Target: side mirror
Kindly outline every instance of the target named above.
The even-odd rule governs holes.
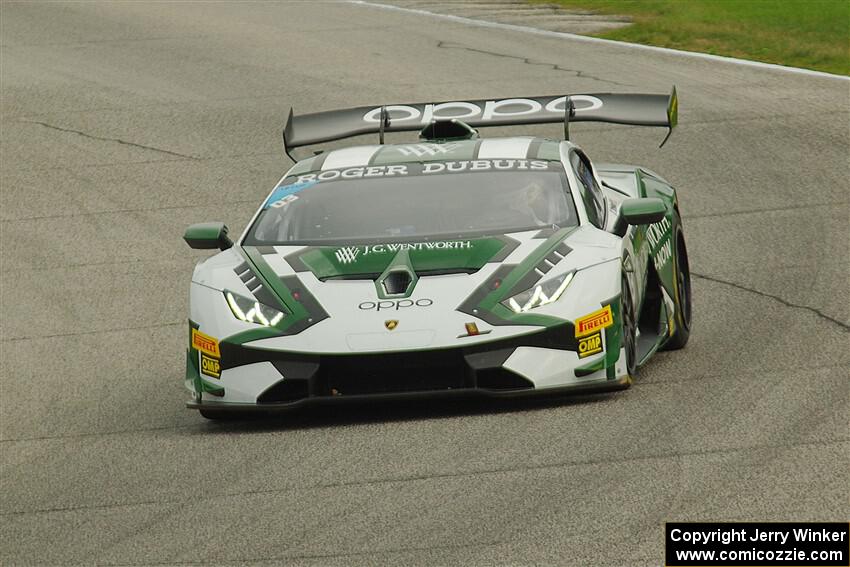
[[[233,243],[228,236],[228,228],[224,223],[218,222],[209,222],[190,225],[186,230],[183,237],[189,246],[194,249],[216,249],[225,250],[233,246]]]
[[[656,198],[632,198],[622,202],[620,210],[620,216],[628,225],[647,225],[661,221],[665,216],[667,212],[667,208],[663,200]]]

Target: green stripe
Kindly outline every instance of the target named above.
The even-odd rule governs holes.
[[[635,174],[636,178],[639,197],[647,197],[646,187],[643,180],[643,175],[640,169],[635,168]]]
[[[530,254],[507,275],[498,288],[486,296],[479,304],[479,308],[489,311],[500,318],[509,320],[521,325],[534,325],[549,326],[563,324],[563,320],[551,316],[528,313],[518,314],[500,303],[509,298],[513,288],[519,281],[531,271],[548,255],[576,228],[570,227],[557,231]]]
[[[201,380],[201,386],[203,391],[217,396],[223,396],[225,393],[225,389],[220,386],[211,384],[205,380]]]
[[[619,294],[609,302],[611,308],[613,324],[605,330],[605,348],[606,350],[604,360],[607,371],[607,379],[616,379],[616,370],[615,365],[619,358],[622,341],[621,302],[621,297]]]
[[[495,238],[482,238],[478,239],[415,243],[417,248],[409,249],[410,267],[416,272],[450,269],[463,269],[476,270],[481,268],[509,244],[503,240]],[[383,248],[379,251],[374,251],[373,246],[358,245],[344,248],[357,252],[354,261],[347,263],[340,262],[335,253],[342,247],[325,247],[311,248],[302,252],[299,258],[312,272],[319,279],[365,274],[381,274],[388,268],[404,245],[399,243],[380,244]],[[437,246],[446,242],[444,247]]]
[[[510,272],[477,303],[466,303],[477,300],[469,299],[461,306],[463,312],[473,314],[483,310],[493,316],[484,318],[494,324],[506,325],[511,324],[551,327],[564,324],[565,320],[552,316],[535,313],[516,313],[501,303],[514,294],[524,290],[513,290],[521,280],[526,276],[577,227],[568,227],[555,232],[519,264],[514,267]],[[496,282],[492,278],[483,285],[490,286]],[[475,295],[480,292],[480,286]]]
[[[577,367],[574,372],[576,377],[584,377],[599,371],[605,369],[606,365],[606,361],[605,356],[587,365],[583,366]]]
[[[289,289],[280,279],[273,269],[269,266],[255,247],[249,246],[241,247],[247,260],[252,266],[255,272],[286,307],[288,312],[279,323],[272,328],[264,328],[268,330],[275,329],[284,331],[297,322],[309,316],[309,314],[302,304],[294,300]]]

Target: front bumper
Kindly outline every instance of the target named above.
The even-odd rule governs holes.
[[[312,403],[453,396],[517,397],[556,391],[581,392],[620,389],[629,386],[628,376],[614,376],[601,365],[598,371],[580,373],[573,361],[578,362],[572,324],[564,324],[517,337],[469,346],[429,350],[360,354],[307,354],[256,348],[248,344],[221,343],[221,365],[224,376],[230,371],[246,376],[256,367],[270,376],[247,400],[228,395],[228,380],[219,381],[222,387],[214,392],[206,390],[186,405],[191,408],[273,411]],[[542,360],[549,360],[556,379],[544,385],[529,379],[528,363],[543,367]]]

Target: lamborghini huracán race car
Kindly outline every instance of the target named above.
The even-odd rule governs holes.
[[[221,250],[197,265],[191,278],[186,383],[194,398],[187,405],[214,419],[249,410],[268,411],[313,402],[382,397],[473,394],[508,396],[540,392],[606,390],[628,387],[636,370],[660,348],[679,349],[688,341],[691,318],[689,266],[676,191],[660,175],[640,166],[595,163],[568,138],[570,122],[595,121],[673,128],[677,121],[675,88],[671,95],[597,94],[366,107],[289,117],[284,132],[285,151],[373,132],[382,143],[327,151],[296,162],[267,196],[244,232],[234,243],[222,223],[199,223],[188,228],[184,238],[191,247]],[[521,137],[481,139],[478,127],[563,122],[566,141]],[[385,132],[419,131],[418,143],[383,144]]]

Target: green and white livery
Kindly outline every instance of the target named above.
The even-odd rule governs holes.
[[[381,397],[468,395],[512,396],[555,391],[594,391],[626,388],[637,370],[658,348],[681,348],[689,338],[691,308],[688,260],[676,192],[666,180],[646,168],[595,163],[573,142],[526,137],[480,139],[476,127],[562,121],[567,135],[569,122],[586,120],[673,127],[676,121],[675,89],[671,96],[602,94],[368,107],[290,117],[284,135],[287,150],[361,134],[420,130],[418,143],[357,146],[323,152],[295,164],[268,195],[242,235],[233,243],[222,222],[189,226],[184,237],[191,247],[221,250],[196,266],[191,280],[186,383],[194,398],[187,405],[214,419],[250,410],[270,411],[307,403]]]

